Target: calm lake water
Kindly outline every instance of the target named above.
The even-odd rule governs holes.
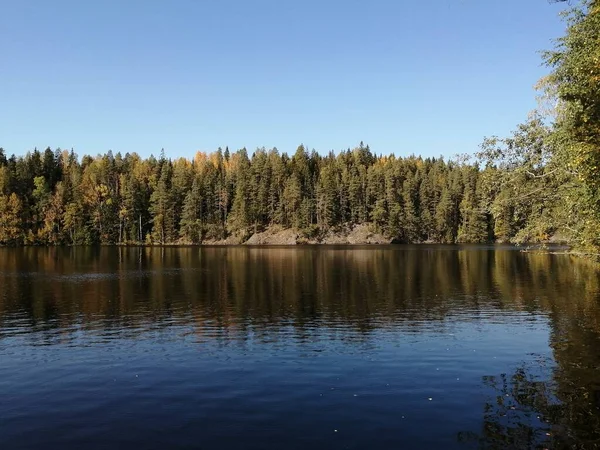
[[[391,246],[387,247],[231,248],[140,248],[0,249],[0,449],[95,449],[118,448],[155,449],[249,449],[596,448],[600,440],[600,275],[595,265],[564,255],[524,253],[509,247],[459,246]]]

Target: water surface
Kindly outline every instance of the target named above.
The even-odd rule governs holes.
[[[600,443],[600,340],[599,273],[595,265],[563,255],[523,253],[509,246],[391,246],[387,247],[231,248],[140,248],[0,249],[0,449],[52,448],[353,449],[391,448],[593,448]]]

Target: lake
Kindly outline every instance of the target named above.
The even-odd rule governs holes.
[[[95,449],[118,448],[155,449],[341,449],[596,448],[600,442],[600,273],[595,265],[563,254],[525,253],[507,246],[260,247],[151,248],[0,248],[0,449]]]

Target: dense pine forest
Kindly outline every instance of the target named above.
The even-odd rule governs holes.
[[[485,182],[485,173],[472,166],[445,162],[441,159],[401,158],[374,155],[367,146],[361,146],[335,155],[321,156],[300,146],[291,157],[276,150],[257,149],[250,156],[244,148],[231,154],[228,149],[210,154],[198,153],[193,161],[185,159],[170,160],[165,157],[142,159],[137,154],[86,156],[79,161],[75,153],[57,150],[34,151],[21,158],[0,158],[2,195],[0,207],[3,222],[0,240],[5,243],[49,244],[134,243],[198,243],[226,238],[230,234],[247,235],[273,225],[296,228],[309,237],[330,228],[348,224],[371,223],[387,235],[404,242],[484,242],[495,238],[510,239],[522,228],[525,211],[518,217],[513,210],[495,216],[484,208],[497,197]]]
[[[325,232],[364,223],[396,242],[546,242],[552,239],[565,240],[591,253],[600,245],[600,8],[596,1],[588,1],[566,14],[567,32],[543,58],[552,72],[539,83],[542,96],[551,100],[552,108],[539,108],[507,138],[486,138],[476,156],[448,161],[441,158],[400,157],[378,154],[362,143],[353,149],[323,154],[300,145],[291,156],[276,149],[237,150],[221,149],[209,154],[197,153],[193,160],[166,158],[164,153],[144,159],[135,153],[82,156],[61,149],[34,150],[23,156],[9,156],[0,148],[0,243],[7,245],[51,245],[139,243],[157,244],[217,242],[231,236],[238,236],[241,243],[252,234],[271,227],[293,228],[308,239],[316,239]]]
[[[250,156],[244,148],[231,154],[228,149],[210,154],[198,153],[194,159],[140,158],[137,154],[85,156],[81,160],[72,152],[48,149],[42,152],[35,150],[20,158],[0,156],[0,209],[2,218],[0,240],[6,244],[31,244],[198,243],[223,239],[232,234],[246,236],[274,225],[294,228],[309,237],[340,226],[369,223],[380,232],[401,242],[478,242],[519,240],[536,241],[548,239],[554,232],[553,226],[532,228],[530,218],[540,214],[540,197],[525,198],[515,197],[516,184],[524,182],[534,185],[535,175],[509,182],[502,180],[511,170],[490,165],[481,170],[477,165],[414,157],[375,156],[364,144],[354,149],[324,156],[300,146],[291,157],[276,150],[257,149]]]

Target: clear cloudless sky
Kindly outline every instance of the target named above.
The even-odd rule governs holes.
[[[533,85],[547,72],[537,51],[552,48],[552,39],[563,35],[565,27],[557,15],[566,6],[541,0],[168,0],[0,0],[0,145],[9,153],[23,154],[34,147],[73,148],[80,156],[108,151],[158,155],[163,146],[168,157],[191,156],[197,151],[211,151],[227,145],[231,148],[275,147],[290,154],[301,143],[322,153],[356,146],[362,140],[378,154],[440,156],[474,152],[485,135],[506,135],[536,106]]]

